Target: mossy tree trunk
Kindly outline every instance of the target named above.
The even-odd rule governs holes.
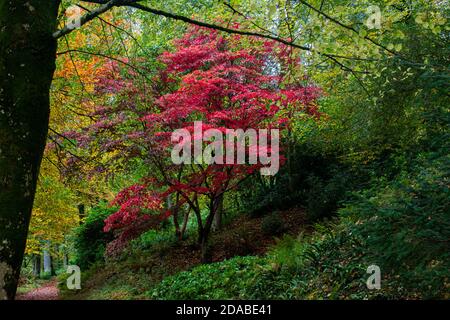
[[[0,299],[14,299],[23,258],[39,168],[45,146],[49,119],[49,91],[55,67],[57,41],[51,36],[55,29],[60,0],[0,0]]]

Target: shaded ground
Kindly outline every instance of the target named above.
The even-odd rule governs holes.
[[[135,251],[125,258],[119,261],[109,261],[89,271],[82,276],[82,291],[70,291],[64,290],[61,294],[61,299],[74,299],[78,300],[93,299],[146,299],[145,293],[164,278],[184,270],[188,270],[200,263],[200,250],[192,238],[177,244],[169,243],[163,243],[150,249]],[[262,217],[250,217],[246,214],[236,218],[217,232],[211,235],[211,245],[213,249],[212,261],[217,262],[237,256],[256,255],[264,255],[276,241],[276,237],[272,235],[266,235],[261,232]],[[283,234],[290,234],[296,236],[302,231],[307,233],[313,229],[308,224],[304,210],[300,208],[292,208],[279,213],[285,227]]]
[[[42,286],[38,288],[32,290],[25,293],[18,294],[16,298],[16,300],[58,300],[59,298],[59,291],[57,287],[57,280],[53,280],[46,283]]]
[[[281,211],[278,214],[284,224],[282,233],[276,236],[264,234],[261,228],[263,217],[252,218],[245,215],[240,216],[224,227],[222,231],[212,235],[211,240],[213,244],[214,251],[212,259],[214,263],[237,256],[256,255],[264,255],[272,245],[276,243],[276,238],[286,234],[297,236],[301,231],[308,232],[312,230],[311,226],[308,223],[304,209],[295,207],[287,210]]]

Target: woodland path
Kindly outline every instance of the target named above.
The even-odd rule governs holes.
[[[59,291],[57,287],[57,280],[53,280],[40,287],[32,290],[26,293],[17,295],[16,300],[58,300],[59,298]]]

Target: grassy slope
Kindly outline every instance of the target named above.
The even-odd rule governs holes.
[[[334,221],[316,225],[314,234],[305,217],[305,213],[295,208],[281,213],[286,226],[286,234],[278,241],[272,236],[264,236],[261,232],[261,218],[238,217],[211,239],[215,249],[214,264],[199,265],[199,253],[189,240],[177,245],[172,241],[152,242],[149,247],[131,250],[128,256],[121,260],[100,265],[85,274],[84,289],[75,295],[64,294],[66,298],[87,299],[333,299],[416,299],[431,298],[450,299],[450,254],[449,247],[450,231],[449,184],[450,160],[448,156],[437,156],[417,164],[412,171],[402,173],[390,181],[380,180],[373,183],[371,188],[358,192],[354,200],[345,204]],[[366,284],[368,267],[374,264],[381,267],[381,290],[368,290]]]
[[[64,288],[64,275],[61,279],[62,298],[67,299],[146,299],[150,298],[149,293],[163,279],[182,271],[191,270],[200,264],[200,253],[194,242],[194,236],[178,244],[170,239],[152,243],[144,247],[134,247],[128,254],[117,261],[109,261],[94,266],[82,275],[82,290],[78,292],[69,291]],[[238,256],[263,256],[276,242],[277,237],[272,235],[266,235],[261,232],[261,226],[263,218],[244,215],[233,220],[212,236],[211,242],[214,249],[213,260],[216,263]],[[284,225],[283,234],[296,236],[300,231],[308,233],[313,229],[306,222],[306,217],[303,209],[293,208],[279,213]]]
[[[313,235],[304,237],[285,237],[263,258],[238,258],[213,265],[203,266],[165,279],[154,289],[147,293],[148,297],[156,299],[184,299],[207,298],[236,299],[243,298],[254,299],[450,299],[450,252],[449,248],[450,230],[449,184],[450,162],[449,156],[439,156],[417,164],[412,172],[404,172],[390,182],[382,181],[373,184],[371,188],[358,193],[356,199],[347,203],[339,212],[340,218],[330,223],[318,225]],[[367,269],[372,264],[381,268],[381,290],[368,290],[366,283],[369,276]]]

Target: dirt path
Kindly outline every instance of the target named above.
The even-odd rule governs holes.
[[[57,282],[58,281],[54,280],[52,281],[47,283],[41,287],[30,291],[24,294],[21,294],[16,297],[16,300],[58,300],[59,291],[57,287]]]

